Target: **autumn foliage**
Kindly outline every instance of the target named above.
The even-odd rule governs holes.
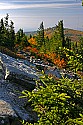
[[[36,54],[36,56],[46,60],[50,61],[60,68],[65,68],[66,67],[66,63],[64,59],[63,58],[61,59],[60,55],[58,55],[55,53],[54,52],[52,53],[46,54],[48,53],[40,53],[38,49],[30,46],[29,46],[25,48],[24,51],[29,52]]]
[[[28,42],[32,45],[37,45],[37,41],[36,43],[35,37],[34,39],[33,37],[29,39]]]
[[[57,66],[60,68],[62,68],[66,67],[66,63],[64,59],[62,57],[62,60],[59,54],[57,57],[56,53],[50,53],[48,54],[44,54],[44,57],[50,60]]]

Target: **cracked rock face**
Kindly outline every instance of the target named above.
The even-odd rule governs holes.
[[[25,98],[18,98],[23,95],[21,93],[24,89],[28,89],[31,90],[35,87],[35,83],[33,79],[38,77],[35,70],[31,68],[31,67],[24,64],[23,61],[21,63],[20,61],[8,56],[4,54],[0,53],[0,84],[0,125],[20,125],[19,119],[24,120],[29,122],[33,122],[34,120],[32,116],[24,107],[26,105],[27,101],[27,99]],[[26,85],[22,85],[26,83]],[[18,85],[17,83],[18,81]]]
[[[4,78],[5,79],[13,82],[17,82],[17,83],[22,85],[26,87],[28,90],[32,90],[34,89],[36,84],[35,85],[35,80],[38,79],[38,74],[36,69],[32,66],[31,66],[30,62],[28,65],[28,60],[26,65],[24,60],[21,60],[15,59],[5,54],[0,53],[0,62],[2,67],[0,69],[1,69],[0,72],[3,68]]]

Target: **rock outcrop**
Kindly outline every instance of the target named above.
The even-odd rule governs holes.
[[[29,122],[33,122],[36,118],[32,117],[31,113],[24,108],[27,102],[27,99],[25,98],[20,98],[18,97],[22,96],[21,92],[26,89],[30,90],[30,91],[35,88],[35,80],[38,79],[39,76],[38,75],[35,67],[28,62],[24,61],[26,60],[21,60],[15,59],[11,57],[4,54],[0,53],[0,125],[12,125],[12,121],[13,123],[13,125],[20,125],[19,119],[24,120]]]
[[[24,60],[21,60],[15,59],[7,55],[0,53],[0,62],[2,67],[1,68],[4,73],[4,79],[14,82],[20,84],[24,86],[27,86],[25,87],[29,90],[31,90],[35,88],[35,80],[38,79],[38,75],[37,71],[35,67],[34,68],[32,64],[31,66],[31,63],[28,63],[28,60],[26,64]]]

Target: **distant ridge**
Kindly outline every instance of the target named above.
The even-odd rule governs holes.
[[[64,28],[64,31],[65,37],[69,37],[72,41],[77,41],[78,42],[81,36],[82,38],[83,34],[83,31],[77,30],[66,28]],[[48,27],[50,28],[45,29],[45,36],[48,36],[50,39],[51,37],[52,36],[54,31],[55,31],[56,27],[50,27],[52,28]],[[28,36],[30,36],[30,34],[33,36],[37,34],[37,31],[32,31],[30,32],[26,32],[24,33]]]
[[[73,41],[79,42],[81,36],[82,38],[83,36],[83,31],[71,29],[65,28],[64,33],[67,38],[67,36]]]
[[[28,31],[30,32],[26,32],[24,33],[28,36],[32,35],[33,37],[36,33],[37,35],[37,31]]]

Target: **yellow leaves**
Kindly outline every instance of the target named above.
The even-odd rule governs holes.
[[[33,45],[37,45],[37,41],[36,43],[35,37],[34,39],[33,37],[29,39],[28,42]]]

